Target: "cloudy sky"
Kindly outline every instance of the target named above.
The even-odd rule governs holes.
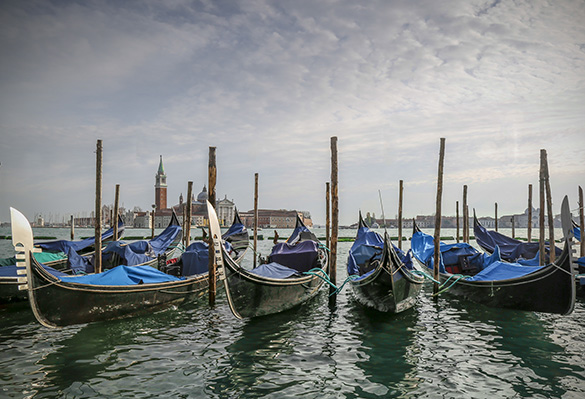
[[[527,206],[528,184],[533,184],[536,205],[540,149],[547,149],[555,212],[565,194],[570,196],[572,210],[577,208],[578,185],[585,186],[585,4],[582,0],[535,0],[357,1],[353,0],[229,1],[35,1],[3,0],[0,5],[0,221],[9,221],[9,206],[16,207],[28,217],[89,212],[94,208],[96,139],[104,140],[103,203],[113,203],[116,184],[120,184],[123,206],[149,209],[154,200],[154,177],[162,154],[167,175],[169,204],[176,204],[180,193],[186,194],[188,181],[193,181],[195,194],[206,184],[209,146],[217,147],[217,196],[233,199],[240,210],[253,208],[254,173],[259,173],[260,207],[309,210],[318,224],[325,221],[325,182],[330,180],[330,137],[338,136],[340,223],[355,223],[359,209],[380,214],[379,190],[382,195],[386,217],[394,217],[398,208],[398,180],[404,180],[404,217],[434,213],[440,137],[446,137],[443,214],[455,215],[455,201],[462,201],[463,185],[468,185],[469,204],[481,214],[492,215],[497,201],[499,215],[522,212]]]

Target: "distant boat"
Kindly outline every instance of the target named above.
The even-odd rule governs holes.
[[[226,293],[231,311],[238,318],[248,318],[262,316],[277,313],[294,307],[306,302],[316,295],[324,280],[315,274],[326,274],[328,269],[328,261],[327,250],[310,231],[297,216],[296,227],[286,242],[276,244],[273,248],[267,264],[263,264],[251,270],[247,270],[239,266],[226,251],[224,246],[219,244],[220,230],[215,211],[212,206],[208,203],[211,234],[221,247],[221,251],[216,251],[219,261],[218,272],[224,282]]]
[[[478,303],[493,307],[562,314],[572,313],[575,303],[576,288],[574,281],[576,271],[571,258],[570,213],[567,196],[562,203],[563,230],[565,234],[563,250],[555,262],[544,266],[524,266],[517,263],[501,262],[498,246],[491,256],[480,252],[467,243],[440,244],[440,254],[439,277],[448,292]],[[415,224],[411,244],[414,257],[427,269],[433,271],[434,237],[421,232]]]
[[[387,233],[384,234],[384,238],[379,234],[369,229],[365,223],[360,212],[359,217],[359,225],[356,238],[350,250],[347,265],[347,272],[349,276],[357,277],[349,280],[356,298],[359,303],[365,306],[382,312],[399,313],[412,307],[425,281],[424,277],[414,274],[411,252],[405,253],[391,243]]]

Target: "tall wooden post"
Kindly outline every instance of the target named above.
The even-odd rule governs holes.
[[[512,233],[512,238],[515,238],[515,217],[513,216],[511,217]]]
[[[528,211],[527,220],[527,242],[531,243],[532,227],[532,184],[529,184],[528,189]]]
[[[153,203],[152,208],[153,208],[151,212],[151,239],[154,239],[155,233],[155,215],[156,207]]]
[[[216,179],[217,175],[216,160],[216,147],[209,146],[208,183],[208,199],[214,208],[216,207]],[[209,281],[209,305],[215,305],[216,289],[216,272],[215,251],[213,242],[213,238],[211,235],[211,230],[209,230],[210,237],[209,250],[209,271],[208,275]]]
[[[579,188],[579,232],[581,235],[581,240],[580,253],[579,257],[582,258],[585,254],[585,217],[583,213],[583,189],[580,185]]]
[[[456,201],[456,242],[459,243],[460,241],[460,230],[459,211],[459,201]]]
[[[462,208],[463,214],[463,242],[468,244],[469,240],[469,232],[467,207],[467,185],[463,185],[463,204]]]
[[[402,248],[402,222],[403,200],[403,180],[399,180],[399,199],[398,220],[398,246],[401,250]]]
[[[114,207],[113,226],[113,240],[116,241],[118,240],[118,224],[119,204],[120,184],[116,184],[115,191]]]
[[[258,177],[258,173],[255,173],[254,178],[255,178],[254,199],[254,228],[253,251],[253,256],[254,258],[253,265],[254,269],[257,265],[257,251],[258,229],[258,188],[259,182]]]
[[[435,281],[433,288],[433,293],[438,299],[439,285],[440,249],[441,214],[442,191],[443,187],[443,174],[444,162],[445,142],[445,138],[440,138],[440,149],[438,171],[436,202],[435,227],[434,236],[434,254],[433,277]],[[464,202],[466,205],[466,200],[467,186],[464,186]]]
[[[326,181],[326,226],[325,224],[326,232],[326,246],[329,250],[330,248],[330,238],[331,240],[330,229],[331,225],[330,224],[330,212],[331,212],[330,208],[331,204],[330,187],[330,183]]]
[[[74,217],[75,216],[71,215],[70,220],[70,231],[71,241],[75,240],[74,239]]]
[[[544,151],[544,159],[545,187],[546,195],[547,209],[549,229],[549,255],[550,263],[555,262],[556,252],[554,234],[554,216],[552,208],[552,200],[550,182],[550,178],[546,151]]]
[[[539,263],[541,266],[545,264],[546,260],[545,247],[545,192],[545,169],[544,164],[546,156],[546,150],[541,149],[540,156],[539,186],[539,196],[540,194],[539,203],[540,201],[539,218]]]
[[[103,164],[102,157],[103,149],[102,144],[102,140],[98,138],[96,149],[96,184],[95,207],[95,250],[94,269],[95,273],[100,273],[102,270],[102,243],[101,236],[102,208],[101,204],[102,198],[102,168]]]
[[[338,203],[338,174],[337,137],[333,136],[330,140],[331,156],[331,190],[332,212],[331,248],[329,262],[329,277],[331,282],[336,286],[336,267],[337,253],[338,231],[339,227],[338,218],[339,214]],[[330,295],[330,303],[333,303],[336,299],[336,295]],[[330,294],[334,293],[335,289],[330,286]]]
[[[496,201],[495,206],[495,230],[497,233],[498,229],[498,205]]]
[[[184,220],[185,232],[185,247],[188,247],[190,245],[192,218],[192,200],[193,182],[188,180],[187,198],[186,209],[186,215]]]

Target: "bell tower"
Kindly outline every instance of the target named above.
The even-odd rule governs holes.
[[[162,159],[162,155],[160,155],[160,161],[157,174],[155,176],[155,199],[156,211],[167,208],[167,190],[166,175],[164,172],[163,162]]]

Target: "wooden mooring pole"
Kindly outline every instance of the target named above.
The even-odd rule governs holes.
[[[435,227],[434,234],[434,254],[433,277],[435,281],[433,287],[433,294],[438,300],[439,286],[440,250],[441,213],[441,207],[443,183],[443,170],[444,162],[445,142],[445,138],[440,138],[440,149],[438,171],[436,202]],[[466,205],[466,200],[467,186],[464,186],[464,202]]]
[[[467,201],[467,185],[463,185],[463,204],[462,208],[463,214],[463,242],[468,244],[469,240],[469,227],[468,222]]]
[[[331,222],[330,219],[330,211],[331,213],[330,207],[331,203],[330,188],[330,183],[326,181],[326,226],[325,224],[326,232],[326,246],[329,251],[330,249],[330,242],[331,238],[330,231]]]
[[[585,254],[585,217],[583,211],[583,189],[580,185],[579,188],[579,232],[581,235],[581,242],[580,249],[579,253],[580,253],[579,257],[582,258]]]
[[[459,211],[459,201],[456,201],[456,242],[459,243],[460,241],[460,230]]]
[[[192,203],[193,183],[192,181],[188,181],[187,197],[185,217],[184,221],[185,231],[185,236],[184,240],[185,244],[185,248],[190,245],[191,232],[191,228],[192,222],[191,224],[192,214]]]
[[[515,238],[515,217],[513,216],[511,217],[512,233],[512,238]]]
[[[73,242],[75,233],[74,230],[74,217],[75,216],[71,215],[70,220],[70,233],[71,239]]]
[[[119,204],[120,184],[116,184],[115,189],[114,209],[113,222],[113,240],[116,241],[118,240],[118,224]]]
[[[216,180],[217,176],[216,159],[216,147],[209,146],[208,183],[208,199],[214,208],[216,207]],[[211,230],[209,230],[210,239],[209,246],[209,271],[208,275],[209,283],[209,304],[214,306],[216,295],[216,268],[214,242],[213,238],[211,235]]]
[[[548,219],[549,235],[549,260],[551,264],[555,261],[556,253],[554,234],[554,217],[552,207],[552,199],[550,183],[550,178],[546,150],[544,152],[544,172],[547,208]]]
[[[402,223],[403,201],[403,180],[399,180],[399,199],[398,220],[398,248],[402,250]]]
[[[546,260],[545,247],[545,177],[545,169],[544,164],[546,156],[546,150],[541,149],[540,156],[539,186],[539,201],[540,205],[539,214],[539,263],[541,266],[545,264]]]
[[[336,278],[337,274],[336,271],[337,249],[339,223],[338,220],[339,215],[338,202],[338,174],[337,137],[333,136],[330,141],[331,155],[331,202],[332,212],[331,243],[329,263],[329,278],[332,284],[336,286]],[[336,295],[332,295],[335,291],[332,285],[330,288],[330,304],[333,304],[336,300]]]
[[[532,184],[528,184],[528,210],[527,231],[527,242],[531,242],[532,228]]]
[[[102,255],[101,257],[102,249],[101,231],[102,213],[101,206],[102,196],[102,168],[103,164],[102,157],[103,149],[102,144],[102,140],[98,138],[96,149],[96,183],[95,206],[95,246],[94,269],[94,273],[100,273],[102,270]]]
[[[498,229],[498,205],[496,201],[495,206],[495,230],[497,233]]]
[[[255,181],[254,192],[254,223],[253,246],[253,256],[254,260],[253,263],[253,267],[256,268],[257,264],[257,252],[258,230],[258,190],[259,180],[258,173],[255,173],[254,177]]]

